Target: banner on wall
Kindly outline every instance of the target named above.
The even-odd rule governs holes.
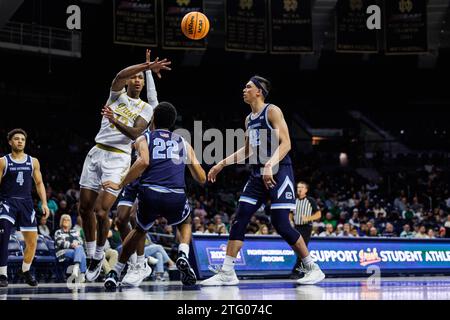
[[[195,11],[204,12],[204,4],[203,0],[162,0],[162,30],[162,45],[164,49],[174,49],[205,50],[207,45],[206,38],[198,40],[191,40],[184,35],[181,30],[181,22],[183,18],[188,12]]]
[[[270,36],[270,43],[269,48],[271,53],[282,53],[286,54],[293,53],[313,53],[313,47],[312,22],[311,0],[287,0],[283,1],[277,0],[270,0],[269,28]]]
[[[114,0],[113,4],[114,36],[114,43],[119,44],[136,45],[138,46],[153,47],[158,45],[157,28],[156,0]]]
[[[335,39],[336,43],[335,48],[337,52],[350,52],[373,53],[379,52],[378,31],[376,30],[369,30],[366,25],[368,16],[366,13],[367,8],[371,5],[379,4],[377,0],[338,0],[336,5],[335,20],[336,25],[335,30]]]
[[[385,2],[385,48],[386,54],[408,54],[425,53],[428,51],[427,20],[427,0],[390,0]]]
[[[229,51],[259,52],[264,54],[267,50],[267,21],[266,17],[267,11],[267,4],[266,0],[225,0],[225,21],[226,25],[225,30],[225,49]]]

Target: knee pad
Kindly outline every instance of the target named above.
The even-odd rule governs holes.
[[[289,245],[294,245],[298,240],[300,236],[299,232],[291,226],[289,219],[289,210],[273,210],[271,214],[271,221],[277,232]]]
[[[257,205],[253,205],[245,202],[239,202],[239,203],[235,219],[231,227],[230,231],[229,240],[238,240],[243,241],[245,237],[246,229],[251,217],[256,211],[258,209]]]

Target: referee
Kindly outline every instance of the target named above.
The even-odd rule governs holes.
[[[319,209],[315,200],[311,197],[307,196],[307,193],[309,189],[309,185],[305,181],[300,181],[297,185],[297,195],[296,204],[294,212],[290,212],[290,219],[293,224],[295,228],[301,235],[304,240],[306,245],[308,245],[311,236],[312,228],[312,221],[316,220],[321,218],[321,213]],[[301,259],[298,257],[295,265],[292,271],[291,278],[299,278],[301,273],[299,269],[302,269]]]

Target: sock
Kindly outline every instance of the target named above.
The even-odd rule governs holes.
[[[137,262],[137,253],[135,252],[130,256],[129,261],[131,264],[136,264]]]
[[[104,256],[104,246],[99,246],[97,245],[95,250],[94,257],[95,260],[102,260]]]
[[[73,268],[72,274],[78,274],[79,272],[79,263],[75,263],[74,267]]]
[[[140,255],[142,256],[137,256],[137,260],[136,263],[139,264],[143,264],[145,260],[145,255]]]
[[[89,241],[91,242],[86,242],[86,246],[87,256],[88,258],[92,258],[94,256],[96,245],[96,241]]]
[[[0,275],[8,276],[7,275],[7,266],[4,266],[0,267]]]
[[[222,270],[226,272],[230,271],[234,271],[234,266],[236,258],[231,256],[226,255],[222,268]]]
[[[22,271],[25,272],[29,271],[31,266],[31,263],[27,264],[28,263],[23,262],[22,267]]]
[[[188,259],[189,255],[189,245],[185,243],[180,243],[178,248],[178,252],[183,252],[186,256]]]
[[[308,256],[307,256],[303,258],[302,257],[303,266],[304,264],[305,268],[306,268],[310,269],[309,268],[314,262],[309,254]]]
[[[113,269],[117,274],[120,279],[121,272],[123,271],[123,270],[125,266],[125,264],[120,262],[117,262],[114,267]]]

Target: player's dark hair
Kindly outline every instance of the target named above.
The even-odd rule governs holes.
[[[298,184],[302,184],[305,185],[308,190],[309,190],[310,187],[308,183],[304,181],[299,181]]]
[[[7,140],[10,141],[16,133],[17,134],[21,134],[25,136],[25,139],[27,139],[27,134],[24,129],[19,128],[15,128],[17,129],[14,129],[9,132],[8,132],[7,136]]]
[[[253,78],[257,79],[260,84],[261,84],[267,93],[268,95],[272,87],[271,82],[265,78],[264,78],[260,76],[256,75],[251,78]]]
[[[169,129],[174,126],[177,116],[177,112],[175,108],[171,103],[167,102],[161,102],[154,108],[153,122],[156,130],[157,129],[165,128]]]

